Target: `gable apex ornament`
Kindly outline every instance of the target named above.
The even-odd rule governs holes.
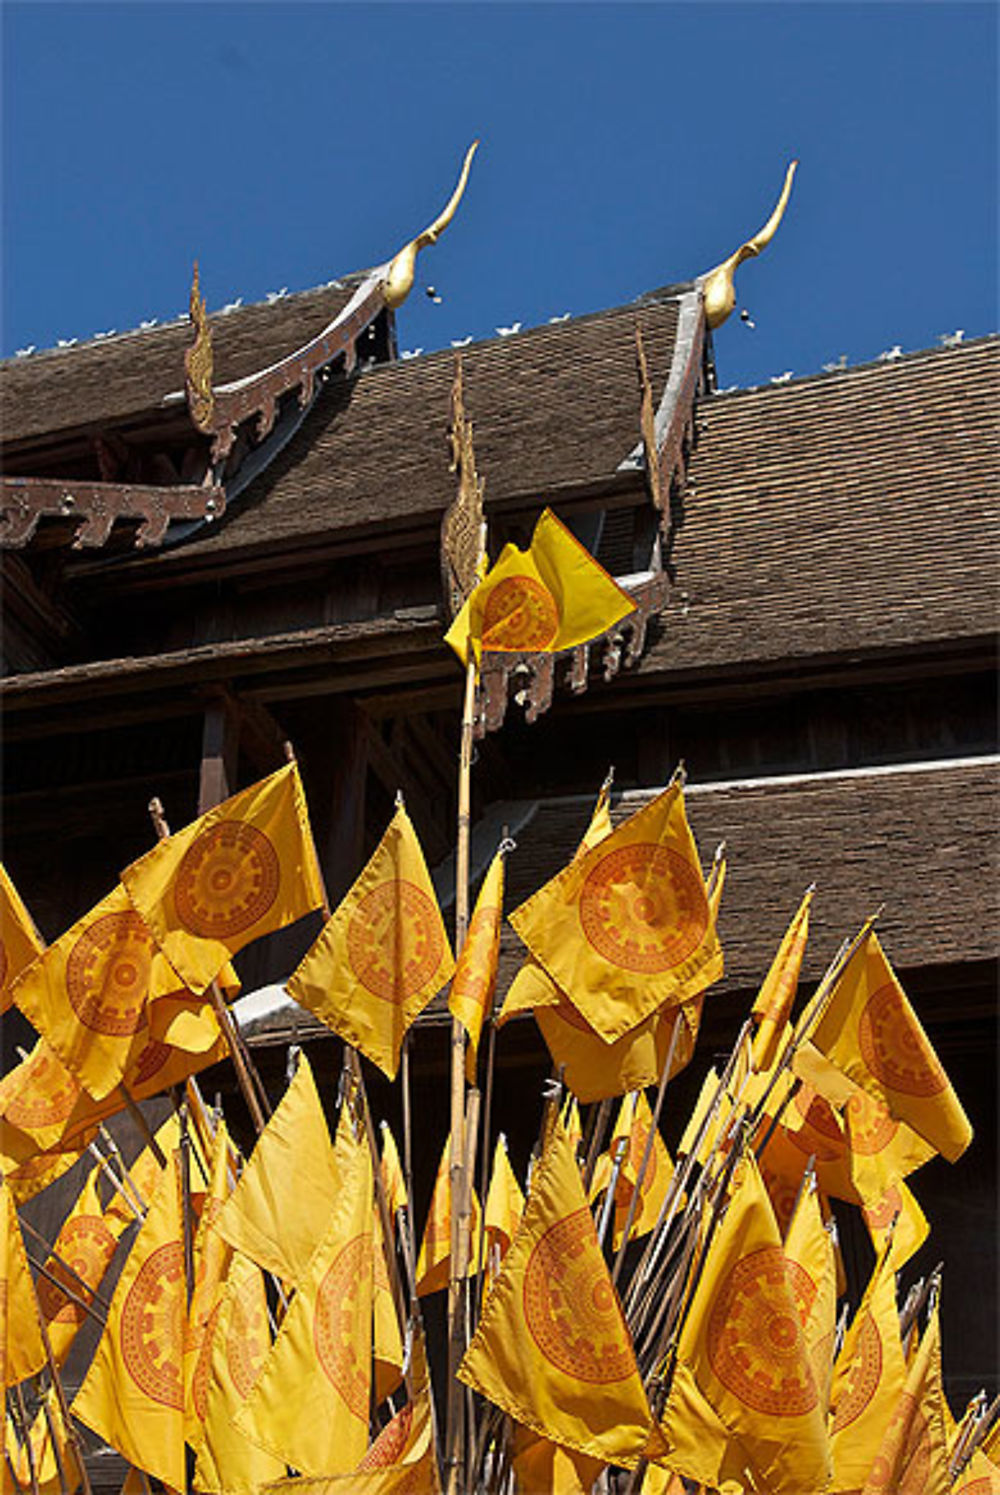
[[[457,185],[447,205],[430,226],[401,249],[388,265],[383,286],[385,305],[394,310],[404,302],[413,286],[417,253],[422,249],[435,243],[454,216],[463,195],[471,166],[472,159],[480,143],[476,139],[467,151]]]
[[[215,402],[212,385],[213,371],[213,355],[211,331],[207,316],[205,300],[200,292],[199,265],[195,260],[189,303],[190,320],[196,331],[196,340],[186,351],[184,357],[187,395],[190,412],[196,428],[204,432],[211,431]]]
[[[698,278],[702,291],[707,325],[713,330],[723,324],[735,306],[734,274],[737,267],[747,259],[759,255],[776,233],[784,215],[798,161],[794,159],[788,166],[782,191],[770,218],[758,233],[739,247],[731,256],[715,268]]]

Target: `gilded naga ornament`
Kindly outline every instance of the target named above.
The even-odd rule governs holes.
[[[195,260],[189,307],[191,321],[196,330],[195,342],[185,352],[185,379],[188,404],[192,420],[199,430],[207,432],[212,429],[215,401],[212,385],[213,367],[213,355],[211,335],[204,298],[200,295],[199,266]]]
[[[454,216],[465,190],[473,156],[479,144],[477,139],[468,149],[457,185],[449,201],[441,213],[427,229],[401,249],[389,264],[384,283],[384,297],[386,305],[392,309],[398,308],[405,300],[412,288],[417,254],[421,249],[435,243]]]
[[[790,194],[792,183],[798,162],[794,159],[788,166],[781,195],[768,221],[755,236],[743,244],[725,261],[699,278],[703,294],[706,319],[711,330],[721,326],[733,310],[735,303],[734,272],[745,259],[758,256],[774,236],[782,220]]]

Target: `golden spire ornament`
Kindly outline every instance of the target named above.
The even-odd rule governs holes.
[[[776,233],[784,215],[798,161],[794,159],[788,166],[782,191],[770,218],[758,233],[739,247],[731,256],[715,268],[698,278],[703,294],[706,319],[709,328],[714,329],[722,325],[735,307],[734,273],[737,267],[747,259],[759,255]]]
[[[453,218],[463,195],[471,166],[472,159],[479,144],[477,139],[468,149],[456,187],[448,203],[431,225],[399,251],[389,264],[384,283],[385,302],[389,308],[396,309],[404,302],[413,285],[417,252],[429,245],[434,244]]]

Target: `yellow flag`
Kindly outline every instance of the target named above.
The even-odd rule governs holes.
[[[862,1486],[871,1468],[903,1388],[906,1371],[900,1339],[895,1292],[895,1277],[884,1252],[877,1262],[866,1292],[848,1329],[835,1365],[831,1394],[831,1444],[835,1490],[857,1490]]]
[[[39,1327],[33,1286],[13,1199],[6,1179],[0,1179],[0,1207],[3,1217],[2,1237],[0,1241],[0,1356],[0,1383],[5,1390],[37,1373],[47,1361]]]
[[[591,1199],[607,1191],[619,1146],[623,1149],[622,1163],[616,1184],[613,1229],[613,1246],[616,1251],[620,1244],[646,1147],[652,1128],[652,1114],[644,1091],[625,1097],[620,1107],[608,1149],[598,1160],[592,1182]],[[636,1239],[653,1229],[673,1174],[673,1165],[658,1129],[654,1139],[631,1229],[630,1238]]]
[[[212,1143],[209,1164],[209,1183],[193,1244],[194,1276],[184,1335],[184,1368],[186,1428],[188,1440],[192,1442],[205,1418],[212,1363],[212,1339],[224,1285],[234,1250],[217,1231],[218,1220],[230,1192],[230,1141],[225,1121],[220,1118]]]
[[[236,1253],[231,1262],[214,1324],[204,1394],[204,1418],[193,1441],[197,1456],[193,1489],[213,1495],[254,1495],[261,1484],[284,1476],[285,1463],[259,1448],[233,1426],[233,1419],[257,1380],[271,1346],[264,1279],[257,1265]]]
[[[107,1322],[96,1353],[71,1409],[73,1414],[136,1466],[182,1491],[185,1479],[183,1370],[182,1363],[185,1286],[182,1236],[179,1162],[175,1152],[166,1170],[116,1286]]]
[[[158,844],[121,874],[130,899],[151,929],[158,944],[188,989],[202,993],[235,953],[255,939],[279,929],[322,906],[323,896],[304,793],[296,764],[292,763],[234,796]]]
[[[81,1478],[74,1448],[69,1437],[54,1388],[50,1387],[44,1393],[26,1443],[21,1445],[12,1456],[14,1471],[22,1491],[33,1490],[37,1481],[38,1495],[73,1495],[80,1485]],[[5,1494],[14,1487],[5,1483],[3,1487]],[[30,1443],[31,1457],[27,1450]]]
[[[952,1490],[952,1495],[1000,1495],[1000,1470],[980,1449],[976,1449],[966,1467],[958,1476]]]
[[[759,1022],[754,1042],[752,1063],[756,1071],[767,1070],[773,1061],[779,1038],[788,1019],[795,996],[808,937],[810,909],[814,890],[810,888],[806,893],[783,939],[765,980],[753,1004],[752,1015]]]
[[[527,1492],[542,1492],[546,1495],[589,1495],[598,1476],[605,1466],[605,1461],[562,1447],[540,1436],[528,1427],[516,1426],[514,1430],[511,1463],[518,1483],[517,1488]]]
[[[667,1419],[662,1428],[669,1450],[651,1466],[667,1465],[668,1478],[653,1478],[649,1492],[643,1485],[643,1495],[686,1495],[686,1487],[677,1488],[666,1480],[680,1479],[671,1472],[682,1469],[689,1479],[698,1480],[698,1490],[736,1490],[742,1495],[745,1489],[752,1489],[751,1474],[752,1464],[740,1441],[720,1417],[700,1390],[689,1367],[684,1362],[676,1362],[667,1407]]]
[[[116,1217],[103,1215],[98,1193],[96,1167],[88,1174],[82,1189],[60,1230],[53,1247],[53,1254],[46,1262],[46,1270],[78,1298],[86,1297],[80,1278],[94,1291],[98,1288],[111,1261],[124,1225]],[[59,1367],[63,1365],[79,1329],[87,1316],[85,1310],[48,1277],[39,1276],[37,1283],[38,1301],[47,1330],[54,1359]],[[72,1267],[77,1275],[73,1277],[62,1265],[63,1261]]]
[[[453,1017],[462,1023],[468,1033],[469,1043],[466,1055],[466,1073],[470,1084],[475,1084],[478,1048],[483,1022],[491,1011],[497,975],[504,882],[504,850],[498,850],[485,876],[456,966],[449,995],[449,1008]]]
[[[693,838],[685,816],[682,789],[674,783],[587,853],[573,861],[509,916],[514,929],[588,1023],[610,1044],[663,1005],[675,1005],[699,994],[722,970],[722,957]]]
[[[378,1406],[399,1387],[403,1379],[404,1349],[396,1307],[392,1292],[385,1256],[379,1212],[376,1207],[373,1216],[373,1315],[372,1352],[375,1389],[375,1401]]]
[[[143,1209],[147,1208],[160,1187],[164,1171],[152,1145],[144,1147],[128,1170],[128,1180],[131,1186],[127,1191],[128,1197],[136,1195]],[[177,1115],[172,1111],[153,1136],[159,1150],[168,1161],[180,1145],[180,1127]],[[117,1218],[127,1225],[135,1221],[135,1213],[122,1193],[115,1191],[110,1199],[105,1212],[107,1216]]]
[[[901,1180],[889,1186],[880,1200],[864,1208],[862,1212],[876,1250],[880,1252],[886,1241],[892,1221],[896,1221],[892,1236],[890,1253],[892,1270],[898,1272],[923,1244],[929,1235],[930,1227],[916,1198],[905,1182]]]
[[[906,1123],[954,1163],[971,1142],[972,1128],[942,1066],[883,951],[875,934],[871,932],[841,974],[830,1002],[813,1035],[813,1043],[858,1085],[884,1104],[895,1119]]]
[[[450,1159],[451,1147],[449,1135],[442,1153],[416,1267],[416,1291],[419,1296],[429,1295],[449,1285],[451,1257],[451,1200]],[[470,1242],[467,1275],[474,1275],[478,1266],[482,1225],[479,1201],[474,1188],[470,1188]]]
[[[180,986],[178,977],[156,946],[150,929],[132,906],[124,889],[119,886],[19,974],[12,987],[14,1002],[95,1100],[102,1100],[123,1078],[134,1040],[148,1024],[147,1002]]]
[[[943,1411],[939,1314],[936,1303],[931,1312],[917,1352],[908,1370],[904,1389],[900,1395],[863,1489],[863,1495],[887,1495],[890,1491],[904,1495],[945,1495],[951,1489]]]
[[[485,1209],[485,1224],[487,1244],[487,1264],[492,1275],[496,1275],[500,1262],[514,1239],[524,1211],[524,1196],[510,1163],[505,1137],[501,1134],[497,1140]]]
[[[727,1428],[736,1435],[760,1486],[774,1495],[800,1495],[824,1489],[830,1472],[828,1443],[824,1416],[802,1328],[800,1314],[774,1217],[751,1151],[738,1165],[729,1206],[710,1246],[701,1277],[686,1313],[678,1341],[678,1362],[687,1367],[698,1390]],[[663,1426],[668,1445],[675,1443],[683,1409],[674,1400],[672,1387]],[[671,1456],[666,1462],[683,1474],[690,1472]]]
[[[833,1238],[823,1219],[815,1178],[811,1178],[803,1187],[784,1239],[784,1248],[789,1281],[795,1300],[822,1408],[828,1407],[836,1327],[837,1297],[837,1279]]]
[[[371,1386],[372,1310],[372,1170],[368,1148],[348,1126],[337,1129],[337,1196],[325,1236],[314,1253],[261,1372],[234,1420],[236,1428],[268,1452],[309,1476],[345,1473],[355,1467],[366,1450]]]
[[[859,1087],[847,1102],[843,1113],[850,1150],[850,1167],[852,1179],[859,1195],[866,1204],[877,1204],[888,1190],[935,1156],[935,1148],[903,1122],[895,1120],[884,1103]]]
[[[413,825],[401,803],[373,856],[287,983],[289,994],[394,1079],[398,1069],[402,1039],[408,1027],[453,974],[454,963],[435,893]]]
[[[25,906],[4,867],[0,863],[0,1014],[8,1010],[12,1002],[11,988],[16,977],[44,951],[44,944]]]
[[[465,665],[470,646],[478,665],[483,652],[553,652],[570,648],[600,636],[635,609],[635,603],[548,507],[538,519],[528,551],[508,543],[481,583],[472,591],[444,638]]]
[[[96,1131],[78,1139],[64,1150],[57,1150],[47,1153],[38,1153],[30,1139],[0,1119],[0,1168],[15,1204],[20,1207],[41,1192],[75,1165],[85,1146],[96,1137]]]
[[[299,1055],[298,1068],[280,1104],[267,1123],[236,1186],[217,1217],[215,1228],[223,1239],[269,1271],[296,1285],[304,1278],[314,1251],[327,1232],[338,1202],[341,1187],[325,1116],[305,1052]]]
[[[600,1248],[571,1144],[561,1121],[556,1119],[533,1177],[520,1228],[486,1300],[476,1333],[458,1370],[460,1379],[540,1436],[601,1461],[632,1465],[641,1456],[651,1432],[651,1418],[628,1331]]]
[[[383,1185],[391,1220],[395,1226],[397,1211],[401,1208],[408,1208],[408,1199],[406,1183],[395,1140],[387,1122],[383,1120],[380,1124],[382,1135],[382,1150],[380,1164]]]

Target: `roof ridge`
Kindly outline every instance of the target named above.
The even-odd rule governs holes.
[[[813,383],[831,381],[850,375],[866,372],[890,371],[903,365],[931,357],[946,356],[970,350],[979,350],[992,343],[1000,342],[1000,333],[995,331],[963,339],[957,344],[925,347],[908,350],[891,359],[880,356],[857,363],[846,364],[841,367],[820,369],[794,377],[772,377],[766,381],[746,386],[732,385],[718,390],[710,397],[713,401],[720,398],[733,399],[752,394],[778,394],[782,391]]]

